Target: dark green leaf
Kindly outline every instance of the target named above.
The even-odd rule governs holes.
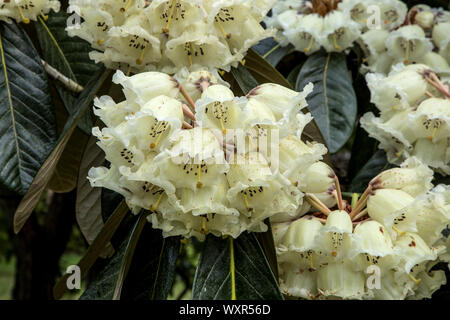
[[[307,97],[309,108],[317,123],[326,141],[330,152],[335,153],[345,144],[352,134],[356,122],[357,106],[355,93],[352,85],[352,81],[347,67],[345,54],[341,53],[328,53],[321,51],[310,56],[303,66],[297,78],[296,87],[298,91],[302,90],[304,86],[310,82],[314,83],[314,92]]]
[[[233,76],[236,80],[239,86],[242,90],[245,95],[246,95],[253,89],[259,85],[259,84],[252,75],[245,67],[240,64],[239,64],[238,68],[233,68],[232,67],[231,72]]]
[[[68,14],[62,10],[58,13],[52,12],[49,15],[49,19],[45,22],[40,16],[38,22],[35,24],[40,45],[42,49],[44,59],[61,73],[67,77],[84,86],[89,82],[93,75],[101,69],[101,64],[97,64],[89,58],[89,52],[92,51],[90,44],[83,40],[77,37],[69,37],[66,31]],[[69,114],[74,113],[77,109],[78,105],[76,96],[61,85],[57,85],[58,92],[60,95]],[[79,125],[82,130],[89,134],[93,125],[91,113],[87,112],[83,117]]]
[[[252,75],[259,84],[268,83],[275,83],[283,86],[290,89],[294,89],[291,85],[278,70],[273,67],[269,62],[264,59],[258,54],[252,50],[249,50],[247,55],[245,59],[245,67]]]
[[[395,167],[388,163],[385,151],[381,150],[378,150],[363,167],[356,176],[353,180],[349,188],[349,191],[354,192],[363,192],[367,187],[369,182],[377,175],[383,171]]]
[[[276,66],[284,57],[296,49],[290,44],[283,47],[277,42],[272,38],[268,38],[261,41],[256,45],[252,47],[253,50],[269,62],[272,66]]]
[[[254,234],[244,233],[237,239],[233,241],[234,252],[235,274],[236,298],[239,300],[279,300],[283,299],[282,295],[279,290],[277,282],[270,268],[262,250]],[[193,288],[192,296],[194,300],[227,300],[231,299],[232,293],[232,288],[230,268],[231,255],[230,250],[230,238],[226,239],[222,239],[214,236],[208,236],[196,271]]]
[[[38,55],[26,33],[15,23],[9,24],[1,21],[0,26],[0,49],[1,53],[0,94],[0,183],[12,190],[22,195],[26,193],[38,171],[53,149],[57,136],[56,125],[47,76]]]
[[[14,218],[14,230],[17,234],[21,229],[31,214],[34,208],[38,202],[49,181],[64,150],[78,123],[86,111],[91,105],[93,99],[104,83],[110,76],[110,72],[103,69],[93,77],[92,81],[88,84],[86,89],[82,92],[78,101],[78,107],[76,112],[70,116],[66,124],[60,137],[57,141],[56,146],[47,158],[35,176],[29,189],[23,198],[16,211]]]
[[[304,65],[302,64],[300,64],[293,69],[292,70],[287,77],[287,79],[292,86],[295,87],[296,82],[302,66]]]
[[[99,256],[104,250],[106,246],[111,239],[117,229],[122,222],[129,211],[128,207],[124,200],[121,203],[106,222],[103,228],[89,247],[85,255],[79,261],[78,265],[81,271],[81,277],[84,278]],[[60,278],[54,287],[53,292],[55,299],[60,299],[67,289],[66,282],[69,274],[66,274]]]
[[[159,230],[152,229],[150,224],[146,223],[143,229],[131,260],[129,249],[136,232],[139,221],[138,221],[129,236],[124,240],[114,256],[113,256],[105,267],[90,284],[80,299],[87,300],[107,300],[113,298],[114,292],[120,277],[121,272],[127,263],[129,267],[128,274],[123,284],[121,300],[157,300],[166,299],[171,288],[175,272],[175,267],[180,245],[180,241],[178,237],[164,238]]]

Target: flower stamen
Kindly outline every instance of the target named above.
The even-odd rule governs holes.
[[[421,281],[421,279],[416,279],[410,272],[408,275],[410,279],[416,283],[417,286]]]
[[[147,47],[144,47],[141,52],[141,53],[140,57],[136,60],[136,64],[141,65],[143,62],[145,55]]]
[[[168,33],[169,31],[170,26],[173,16],[176,5],[176,0],[172,0],[172,3],[170,8],[170,12],[169,14],[167,23],[165,28],[162,29],[163,34],[164,33]]]
[[[22,8],[23,7],[19,6],[17,7],[20,15],[22,19],[25,24],[29,24],[30,23],[30,19],[26,18],[23,13]]]
[[[121,12],[123,13],[129,9],[133,1],[134,0],[128,0],[127,4],[126,4],[125,8],[121,8],[120,11]]]

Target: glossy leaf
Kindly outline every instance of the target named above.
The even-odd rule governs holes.
[[[252,47],[253,50],[269,62],[273,66],[277,66],[280,61],[287,55],[296,49],[290,44],[286,46],[282,46],[272,38],[268,38],[261,41],[256,45]]]
[[[62,10],[59,13],[51,12],[47,21],[44,21],[40,16],[35,24],[39,42],[42,49],[43,59],[65,76],[84,86],[89,82],[93,75],[101,69],[101,64],[97,64],[89,58],[89,53],[92,49],[89,43],[77,37],[69,37],[65,29],[67,25],[68,14]],[[72,114],[77,111],[78,106],[77,101],[77,96],[68,90],[63,85],[57,83],[57,90],[61,97],[68,112]],[[90,111],[83,116],[80,122],[80,128],[86,133],[90,134],[93,123]]]
[[[175,270],[176,261],[178,256],[180,242],[178,237],[164,239],[160,231],[151,228],[151,225],[144,220],[138,219],[129,235],[122,243],[115,254],[104,268],[88,287],[80,299],[85,300],[108,300],[119,296],[117,292],[121,291],[120,300],[155,300],[166,299],[172,286]],[[139,226],[143,229],[139,233]]]
[[[283,299],[282,295],[279,290],[277,282],[272,272],[261,248],[254,234],[245,233],[233,241],[235,280],[235,291],[237,300],[279,300]],[[192,296],[194,300],[229,300],[232,296],[232,275],[230,271],[231,252],[230,249],[230,239],[223,239],[213,236],[208,236],[196,271],[193,288]]]
[[[96,143],[98,138],[92,136],[89,140],[83,154],[79,170],[77,189],[77,195],[75,213],[76,211],[76,219],[80,230],[88,243],[91,244],[104,226],[104,222],[102,216],[102,204],[101,202],[102,188],[93,188],[87,178],[88,172],[92,167],[97,167],[103,165],[105,160],[104,152],[101,149]],[[108,257],[115,251],[109,242],[104,253],[101,254],[101,257]]]
[[[111,239],[122,222],[129,211],[128,207],[123,200],[111,216],[106,222],[103,228],[97,236],[77,265],[79,266],[81,273],[81,278],[85,277],[88,272],[105,248],[107,244]],[[66,274],[60,278],[54,287],[53,292],[55,299],[60,299],[67,290],[66,282],[70,274]]]
[[[96,74],[85,90],[81,95],[78,101],[78,105],[77,112],[70,117],[66,124],[62,134],[58,140],[56,146],[47,158],[37,173],[28,191],[19,205],[14,216],[14,230],[17,234],[21,229],[31,214],[34,208],[38,202],[49,181],[60,158],[77,125],[84,113],[91,105],[91,103],[97,93],[103,84],[110,76],[110,72],[103,69]]]
[[[1,56],[0,91],[0,184],[22,195],[26,193],[38,171],[54,147],[57,136],[55,117],[51,99],[47,76],[38,55],[26,33],[15,23],[10,24],[0,21],[0,46]]]
[[[57,193],[66,193],[75,189],[77,185],[79,169],[83,152],[89,138],[84,132],[77,128],[69,140],[67,145],[56,167],[52,177],[49,183],[48,188]]]
[[[336,153],[348,140],[352,134],[356,123],[357,105],[356,96],[352,85],[352,81],[347,66],[345,54],[339,53],[328,53],[321,51],[310,56],[302,67],[297,79],[296,86],[297,90],[301,90],[304,86],[310,82],[314,83],[314,92],[307,97],[309,108],[327,143],[330,153]]]

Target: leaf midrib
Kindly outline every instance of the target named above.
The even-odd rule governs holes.
[[[19,168],[23,168],[22,163],[22,161],[19,150],[19,144],[15,118],[13,105],[10,87],[9,82],[7,69],[4,51],[3,44],[3,39],[1,33],[0,34],[0,48],[1,54],[2,64],[4,71],[5,79],[5,83],[7,90],[8,94],[8,98],[13,130],[14,134],[14,138],[16,147],[16,152],[18,160],[18,166]],[[22,178],[20,172],[19,174],[19,179],[21,187],[22,187]],[[21,172],[21,170],[18,171]]]
[[[63,60],[71,75],[72,76],[70,76],[72,80],[77,81],[77,79],[71,67],[69,62],[67,60],[65,55],[63,51],[59,45],[53,34],[41,17],[39,17],[39,20],[48,34],[55,46],[57,50],[60,54]]]

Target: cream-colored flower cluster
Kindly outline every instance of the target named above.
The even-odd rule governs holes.
[[[398,66],[387,76],[369,73],[366,78],[371,94],[371,100],[380,111],[379,118],[372,113],[365,114],[360,120],[361,125],[371,136],[380,142],[379,147],[387,152],[388,161],[395,164],[399,164],[406,159],[413,156],[417,157],[424,163],[438,172],[446,175],[450,174],[450,103],[448,91],[436,75],[428,66],[421,64],[414,64],[406,66]],[[443,92],[447,91],[447,96],[437,89],[440,88]]]
[[[52,10],[58,12],[60,8],[60,2],[56,0],[0,0],[0,20],[10,23],[14,20],[17,22],[22,22],[28,24],[32,20],[36,21],[39,15],[40,16],[45,19],[47,18],[46,14]]]
[[[430,270],[439,262],[448,262],[450,257],[447,251],[449,240],[445,238],[442,232],[450,222],[450,190],[448,186],[440,185],[434,188],[431,183],[433,172],[413,157],[398,168],[384,171],[370,182],[369,187],[351,209],[333,211],[318,207],[321,213],[305,216],[299,219],[273,225],[273,229],[280,272],[280,286],[285,295],[309,299],[420,299],[429,297],[447,281],[443,270]]]
[[[275,0],[252,2],[241,0],[157,0],[150,1],[140,0],[100,0],[96,1],[70,0],[69,10],[76,12],[84,19],[81,25],[69,26],[67,30],[70,36],[78,36],[89,42],[95,50],[89,56],[97,62],[103,62],[108,68],[127,70],[134,72],[151,71],[160,71],[173,74],[183,67],[199,66],[208,68],[212,67],[226,70],[242,61],[248,49],[259,41],[271,35],[271,31],[265,29],[259,24],[273,4]]]
[[[419,5],[414,7],[406,14],[406,10],[400,25],[395,24],[395,29],[369,29],[363,33],[358,41],[365,52],[366,58],[366,65],[363,65],[362,70],[364,72],[370,71],[384,74],[388,74],[395,65],[401,62],[406,64],[419,63],[425,64],[431,67],[439,74],[450,72],[450,39],[449,35],[450,29],[450,12],[440,9],[435,9],[425,5]]]
[[[235,238],[245,231],[261,232],[268,230],[263,220],[279,215],[295,217],[307,212],[311,207],[303,204],[303,192],[313,192],[333,206],[326,189],[331,188],[328,176],[332,172],[320,160],[327,151],[323,144],[302,142],[300,138],[304,127],[312,120],[312,115],[300,112],[307,105],[305,98],[312,90],[312,84],[306,86],[303,92],[299,93],[274,84],[264,84],[254,89],[245,97],[236,97],[215,71],[200,70],[190,73],[185,68],[173,77],[157,72],[146,72],[128,77],[118,70],[112,81],[122,85],[126,100],[116,104],[108,95],[95,100],[95,112],[107,126],[103,129],[93,128],[93,134],[99,138],[98,144],[104,151],[110,167],[91,168],[88,178],[93,186],[109,188],[123,195],[129,207],[136,213],[143,209],[150,211],[149,220],[155,228],[162,229],[164,236],[194,236],[202,240],[207,233],[219,236],[229,235]]]
[[[267,26],[277,29],[276,40],[283,46],[290,44],[294,45],[296,49],[309,55],[317,51],[322,47],[329,52],[340,52],[350,47],[355,40],[360,37],[360,29],[358,24],[351,19],[348,14],[335,8],[328,8],[323,11],[321,7],[314,7],[310,1],[299,1],[288,0],[284,1],[280,1],[274,6],[271,16],[266,18],[265,22]],[[316,2],[320,5],[320,0]]]
[[[382,34],[402,24],[406,15],[407,9],[406,5],[398,0],[345,0],[336,5],[338,2],[326,0],[319,1],[293,0],[286,0],[277,2],[272,11],[272,16],[265,19],[266,25],[278,29],[277,38],[282,47],[290,43],[295,46],[296,50],[309,54],[316,52],[322,47],[328,52],[341,52],[352,46],[354,42],[360,38],[362,32],[368,30],[373,24],[378,23]],[[373,13],[380,15],[378,20],[370,21]],[[373,8],[379,9],[374,13]]]

